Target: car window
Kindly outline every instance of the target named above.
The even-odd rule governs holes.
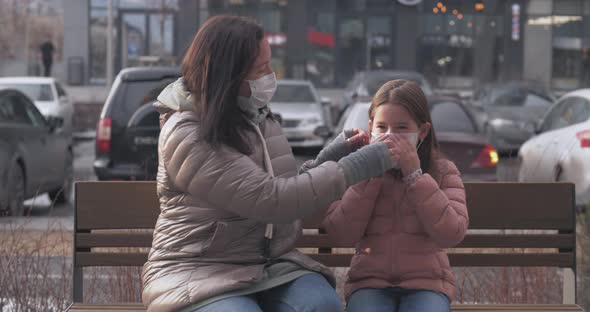
[[[27,114],[33,125],[37,127],[46,127],[47,123],[45,119],[42,115],[34,105],[34,104],[27,99],[23,97],[19,97],[21,102],[25,108]]]
[[[496,89],[489,93],[489,101],[485,101],[486,104],[494,106],[515,107],[543,107],[547,108],[552,105],[552,101],[548,98],[518,87],[508,87],[506,88]]]
[[[368,113],[369,109],[369,105],[364,105],[355,105],[351,110],[348,117],[344,123],[342,129],[345,130],[357,128],[368,130],[368,126],[369,118]]]
[[[67,96],[67,93],[66,92],[59,83],[54,84],[56,85],[57,92],[59,97],[66,96]]]
[[[441,102],[432,106],[431,111],[431,116],[434,128],[440,132],[450,132],[473,133],[477,132],[473,121],[464,109],[458,103],[452,102]]]
[[[549,113],[545,119],[542,127],[542,131],[550,131],[559,129],[570,126],[587,121],[590,117],[590,102],[584,98],[576,97],[568,97],[557,104]]]
[[[0,83],[0,89],[15,89],[21,91],[34,101],[53,101],[54,99],[52,89],[50,84],[42,84],[20,83]]]
[[[273,103],[313,103],[317,101],[309,85],[283,85],[279,84],[275,93],[271,101]]]
[[[396,77],[384,77],[382,76],[367,80],[367,91],[370,96],[374,96],[381,86],[386,83],[392,80],[399,79],[403,79],[405,78],[394,76]],[[432,90],[430,86],[426,84],[425,80],[419,79],[407,79],[417,83],[420,87],[426,96],[432,95]]]
[[[30,114],[27,112],[26,105],[21,99],[21,98],[13,94],[10,94],[3,97],[4,99],[0,102],[2,114],[7,120],[9,122],[21,124],[25,124],[32,125],[33,123],[31,119]]]
[[[134,81],[126,82],[125,94],[121,103],[114,103],[115,105],[113,109],[117,119],[122,120],[126,124],[135,111],[140,107],[146,104],[149,104],[156,100],[158,96],[164,88],[177,79],[175,78],[167,78],[162,80],[144,81]]]

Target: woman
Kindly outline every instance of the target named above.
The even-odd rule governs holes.
[[[335,279],[325,267],[296,251],[294,245],[301,233],[300,219],[338,200],[349,186],[392,169],[391,142],[368,145],[368,135],[361,131],[348,132],[324,150],[297,175],[294,157],[278,123],[274,121],[267,106],[276,88],[275,76],[270,66],[271,53],[260,26],[250,20],[238,17],[220,16],[210,19],[201,27],[182,63],[182,78],[167,87],[158,98],[156,105],[161,114],[161,130],[159,142],[158,194],[162,210],[155,227],[152,247],[143,274],[143,302],[150,311],[342,311],[342,306],[333,288]]]

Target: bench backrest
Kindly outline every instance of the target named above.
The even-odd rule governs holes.
[[[461,244],[448,252],[452,266],[472,267],[477,266],[530,266],[570,268],[575,271],[575,203],[574,184],[568,183],[465,183],[470,223],[470,231]],[[159,213],[159,206],[155,182],[77,182],[75,190],[74,261],[74,302],[82,302],[82,268],[100,266],[142,266],[147,258],[147,252],[120,250],[127,247],[151,247],[152,232]],[[353,252],[344,250],[333,253],[333,248],[351,248],[352,246],[339,244],[323,233],[321,227],[322,215],[316,215],[304,220],[304,228],[316,230],[303,236],[298,243],[297,248],[313,248],[309,255],[326,265],[334,267],[348,267]],[[546,230],[542,231],[508,231],[504,230]],[[145,231],[128,231],[141,228]],[[102,248],[99,252],[92,248]]]

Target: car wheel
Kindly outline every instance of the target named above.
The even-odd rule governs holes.
[[[16,164],[12,169],[10,173],[11,196],[8,202],[8,207],[7,214],[13,216],[23,216],[25,211],[24,207],[25,193],[26,188],[25,183],[25,178],[24,171],[20,165]]]
[[[52,202],[56,203],[60,203],[60,204],[69,202],[72,193],[74,181],[73,162],[73,156],[71,151],[66,158],[65,174],[65,178],[61,187],[60,188],[50,192],[48,194]]]

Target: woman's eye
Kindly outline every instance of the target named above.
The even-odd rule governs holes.
[[[386,127],[381,125],[376,127],[379,129],[385,129]]]

